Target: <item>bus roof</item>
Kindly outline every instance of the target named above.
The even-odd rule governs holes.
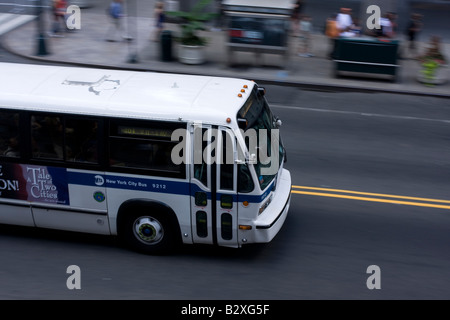
[[[52,112],[146,119],[193,121],[222,125],[230,125],[225,122],[228,117],[235,123],[237,113],[254,87],[254,82],[242,79],[202,76],[170,74],[161,73],[66,67],[8,63],[0,63],[0,108],[5,107]],[[238,96],[245,84],[248,88],[242,97]]]

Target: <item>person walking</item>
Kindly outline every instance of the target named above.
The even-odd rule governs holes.
[[[159,41],[162,32],[164,28],[165,18],[164,6],[164,2],[160,1],[155,2],[154,15],[155,23],[154,28],[155,28],[152,36],[152,40],[155,41]]]
[[[304,57],[312,57],[313,55],[311,51],[312,26],[311,17],[307,15],[303,15],[300,21],[300,32],[299,37],[300,43],[299,52],[299,56]]]
[[[60,33],[62,29],[67,29],[65,18],[66,11],[67,7],[67,2],[64,0],[53,0],[52,5],[53,21],[52,28],[52,32],[50,35],[54,37],[63,37]]]
[[[292,9],[291,20],[291,26],[292,36],[296,37],[299,35],[301,14],[302,14],[303,9],[303,0],[297,0],[294,5]]]
[[[122,19],[124,15],[123,10],[122,0],[113,0],[110,4],[107,12],[110,19],[112,23],[107,31],[106,40],[112,42],[118,41],[123,36],[123,32]]]
[[[336,39],[337,38],[339,37],[340,31],[338,27],[336,17],[337,19],[337,15],[338,14],[334,13],[327,18],[326,22],[325,33],[329,40],[329,45],[330,49],[329,50],[328,57],[329,59],[333,59],[334,51],[335,51]]]
[[[341,8],[336,18],[338,28],[341,36],[346,37],[344,36],[349,36],[349,31],[352,25],[353,25],[353,21],[351,16],[352,10],[349,8]]]
[[[414,13],[413,13],[410,18],[406,31],[406,35],[408,40],[408,48],[409,52],[415,56],[417,55],[417,47],[416,45],[417,35],[422,29],[423,25],[422,21],[422,17],[420,14]]]

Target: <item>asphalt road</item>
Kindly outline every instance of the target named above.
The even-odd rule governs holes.
[[[6,226],[0,226],[0,299],[61,299],[234,300],[383,299],[450,299],[450,196],[449,192],[450,170],[450,100],[424,97],[381,94],[322,92],[315,92],[279,86],[268,86],[267,98],[283,122],[282,133],[288,153],[287,168],[291,170],[294,185],[290,212],[285,225],[272,243],[264,245],[250,245],[241,249],[218,248],[206,246],[185,246],[179,253],[169,256],[147,256],[128,251],[119,244],[115,238]],[[77,265],[81,272],[81,289],[69,290],[66,285],[69,275],[66,268]],[[378,267],[377,279],[380,289],[368,289],[367,282],[373,273],[367,271],[372,264]],[[0,50],[2,61],[17,59]]]

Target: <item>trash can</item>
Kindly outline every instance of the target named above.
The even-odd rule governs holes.
[[[398,69],[400,66],[397,61],[398,59],[398,53],[399,41],[397,40],[366,37],[362,38],[342,38],[336,39],[334,55],[335,67],[335,75],[337,76],[340,71],[373,74],[381,74],[391,76],[393,81],[396,81]]]
[[[164,61],[172,61],[172,35],[171,31],[167,30],[163,30],[161,33],[161,37],[160,41],[161,47],[161,60]]]

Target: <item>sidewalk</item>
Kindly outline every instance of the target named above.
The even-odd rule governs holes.
[[[301,57],[295,54],[296,38],[290,36],[290,57],[286,68],[283,68],[282,56],[263,54],[258,64],[252,53],[236,52],[233,60],[239,62],[231,67],[227,65],[226,43],[226,31],[208,31],[204,34],[209,40],[207,51],[207,62],[201,66],[186,65],[176,61],[176,43],[173,42],[172,49],[174,61],[162,62],[160,56],[160,43],[151,41],[153,18],[132,17],[123,21],[125,26],[129,26],[131,31],[136,30],[133,41],[109,42],[105,40],[110,23],[106,15],[84,10],[81,23],[81,29],[64,33],[62,37],[49,37],[46,41],[48,55],[37,57],[37,22],[32,21],[4,35],[1,41],[5,49],[22,56],[43,61],[93,67],[109,67],[149,71],[246,78],[261,82],[275,83],[317,89],[344,90],[353,90],[428,95],[450,98],[450,83],[432,87],[428,87],[418,82],[416,78],[419,71],[419,63],[411,59],[400,59],[399,80],[395,83],[380,78],[355,78],[345,77],[335,78],[333,75],[334,63],[326,57],[328,50],[328,40],[324,35],[316,33],[313,36],[313,57]],[[50,30],[50,17],[47,11],[44,16],[46,30]],[[176,34],[179,30],[176,24],[167,24],[166,28]],[[450,58],[450,43],[443,46],[445,55]],[[137,63],[127,62],[133,53],[137,53]],[[425,43],[419,43],[420,48],[424,47]],[[445,71],[450,74],[450,67]]]

